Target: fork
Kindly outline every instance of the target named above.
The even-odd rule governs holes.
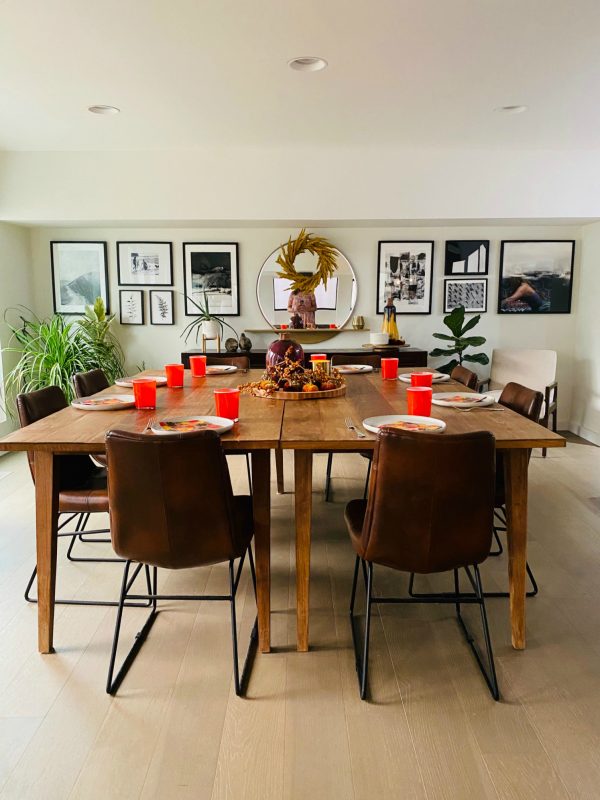
[[[144,433],[148,433],[152,428],[156,421],[156,417],[150,417],[147,422],[146,426],[143,432]]]
[[[501,406],[475,406],[467,408],[455,407],[455,411],[456,410],[462,413],[467,413],[473,411],[493,411],[497,412],[506,410]]]
[[[351,418],[345,418],[345,423],[348,430],[352,431],[356,434],[357,438],[366,438],[366,434],[357,429],[353,422]]]

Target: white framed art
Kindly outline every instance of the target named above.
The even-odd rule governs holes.
[[[476,312],[483,313],[487,311],[487,279],[472,278],[474,279],[446,279],[444,282],[444,312],[448,313],[458,306],[464,306],[466,312]]]

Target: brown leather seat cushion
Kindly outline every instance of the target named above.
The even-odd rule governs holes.
[[[356,499],[349,502],[346,507],[344,514],[348,530],[351,540],[353,546],[357,552],[361,549],[360,541],[367,505],[367,500],[361,499]]]

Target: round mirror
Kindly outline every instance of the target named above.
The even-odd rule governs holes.
[[[276,260],[280,252],[280,247],[270,254],[261,268],[257,282],[257,297],[261,313],[270,326],[279,330],[282,324],[291,328],[314,329],[329,329],[333,326],[341,330],[351,318],[356,303],[357,293],[357,285],[355,273],[350,263],[343,253],[336,249],[337,268],[334,274],[328,281],[326,287],[321,283],[312,294],[292,293],[290,281],[278,277],[278,273],[281,269]],[[317,269],[317,257],[307,252],[299,255],[294,264],[297,273],[314,274]]]

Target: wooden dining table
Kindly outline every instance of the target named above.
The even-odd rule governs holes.
[[[332,451],[365,452],[374,450],[376,436],[370,433],[361,439],[346,427],[345,419],[350,417],[359,429],[365,417],[406,413],[406,384],[400,381],[383,381],[379,372],[348,376],[345,397],[297,402],[241,395],[239,423],[221,437],[225,453],[246,452],[251,453],[256,563],[259,647],[262,652],[270,652],[270,451],[294,450],[297,647],[302,652],[309,648],[309,607],[313,453]],[[166,418],[215,414],[213,388],[236,385],[260,378],[261,370],[251,370],[248,374],[236,373],[195,379],[186,371],[183,389],[158,388],[156,411],[121,410],[104,412],[82,411],[69,407],[0,439],[0,450],[33,451],[35,460],[36,547],[38,574],[38,650],[43,653],[53,653],[58,511],[58,457],[73,453],[104,453],[106,431],[119,429],[143,432],[150,417]],[[507,511],[509,602],[513,647],[525,648],[525,594],[527,527],[527,479],[529,452],[532,448],[564,447],[564,438],[506,409],[498,411],[477,408],[470,413],[436,406],[433,415],[445,421],[450,434],[486,429],[494,434],[497,448],[504,452]],[[451,382],[437,385],[435,391],[464,391],[464,387]],[[103,393],[128,393],[132,390],[111,387]],[[163,374],[158,370],[149,370],[142,374]]]

